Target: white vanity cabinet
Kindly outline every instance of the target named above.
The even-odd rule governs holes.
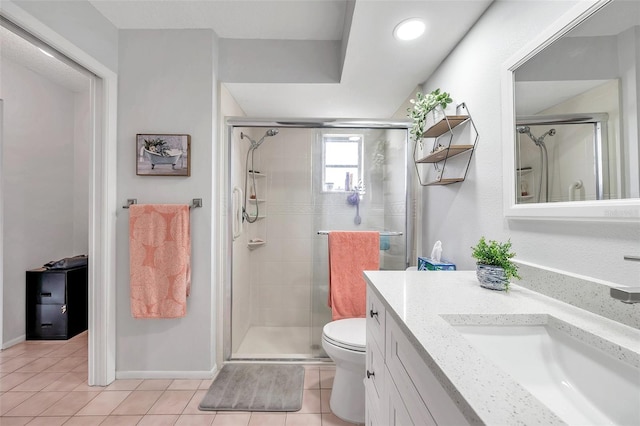
[[[367,426],[406,425],[465,425],[469,423],[446,392],[397,322],[387,311],[385,306],[372,290],[367,288],[367,356],[365,385],[366,393],[366,411],[365,422]]]

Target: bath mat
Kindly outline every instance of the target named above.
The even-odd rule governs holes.
[[[302,403],[304,375],[304,367],[299,365],[247,364],[228,364],[223,366],[199,405],[199,410],[210,411],[278,411],[282,412],[297,411],[301,409]]]

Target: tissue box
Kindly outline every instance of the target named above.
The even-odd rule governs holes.
[[[429,258],[423,257],[418,257],[418,263],[417,268],[419,271],[434,270],[442,270],[446,271],[451,270],[456,270],[455,264],[449,262],[442,258],[439,262]]]

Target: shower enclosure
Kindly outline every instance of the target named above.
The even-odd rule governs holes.
[[[380,231],[380,269],[403,270],[408,266],[407,247],[411,245],[407,204],[410,205],[408,183],[407,122],[342,122],[314,123],[290,121],[284,122],[231,119],[228,123],[229,180],[228,185],[229,267],[225,286],[224,359],[328,360],[321,346],[322,327],[332,319],[328,304],[328,257],[327,232],[333,230]]]
[[[615,173],[618,168],[616,151],[618,145],[615,141],[616,129],[610,129],[608,113],[590,114],[518,117],[516,131],[516,167],[518,203],[539,203],[613,199],[618,198],[619,187],[618,178]]]

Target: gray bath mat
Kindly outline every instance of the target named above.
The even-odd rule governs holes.
[[[304,368],[299,365],[245,364],[228,364],[223,366],[221,370],[213,382],[199,406],[199,410],[212,411],[296,411],[301,410],[304,378]]]

